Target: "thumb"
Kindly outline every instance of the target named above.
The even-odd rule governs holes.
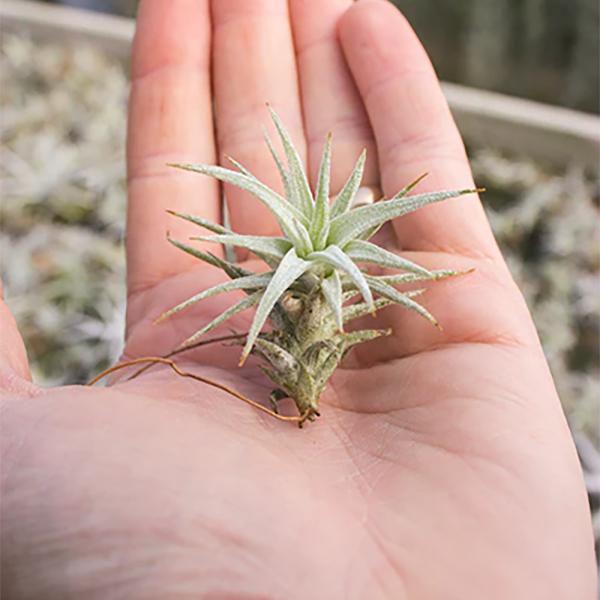
[[[15,387],[15,378],[22,380],[31,381],[31,376],[24,344],[21,336],[19,332],[14,318],[8,307],[4,301],[2,285],[0,281],[0,390],[9,390]]]

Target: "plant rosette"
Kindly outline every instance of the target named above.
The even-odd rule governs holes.
[[[245,249],[266,263],[270,270],[264,273],[254,273],[218,256],[169,237],[170,243],[185,252],[224,271],[230,280],[198,293],[160,315],[154,323],[159,323],[209,297],[234,290],[244,290],[246,296],[197,330],[178,347],[178,351],[193,346],[206,334],[238,313],[252,307],[257,307],[249,330],[244,336],[240,367],[251,353],[264,360],[263,372],[277,385],[269,397],[275,410],[279,400],[288,396],[293,400],[301,416],[299,423],[319,417],[319,399],[330,378],[343,359],[355,346],[390,334],[391,330],[373,329],[345,330],[349,322],[394,304],[402,306],[439,327],[433,315],[415,299],[425,290],[399,291],[395,285],[436,280],[464,274],[454,270],[429,270],[369,241],[385,223],[431,204],[479,191],[468,189],[409,195],[423,175],[391,197],[369,205],[355,206],[365,165],[366,151],[362,152],[344,186],[334,199],[330,201],[331,135],[327,135],[315,191],[311,190],[303,164],[288,132],[275,112],[269,109],[285,153],[285,163],[280,159],[267,133],[264,137],[281,176],[285,194],[281,195],[264,184],[234,159],[229,159],[237,170],[205,164],[173,164],[169,166],[210,176],[248,191],[275,216],[283,235],[276,237],[238,234],[222,225],[192,215],[169,211],[174,216],[193,223],[210,232],[191,239]],[[399,274],[370,275],[365,264],[398,270]],[[271,326],[269,331],[262,331],[267,322]]]

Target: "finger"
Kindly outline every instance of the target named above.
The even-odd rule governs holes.
[[[536,343],[536,336],[527,307],[518,289],[505,265],[484,259],[475,260],[461,255],[425,252],[404,253],[407,258],[428,269],[452,269],[465,272],[463,275],[426,283],[421,282],[398,288],[401,292],[410,289],[426,289],[425,293],[415,300],[431,313],[439,324],[439,329],[414,312],[398,305],[390,306],[379,312],[374,324],[372,317],[365,318],[364,327],[391,328],[394,334],[371,345],[358,346],[355,351],[358,364],[365,366],[442,347],[467,343],[478,344],[524,345]]]
[[[337,35],[337,26],[340,18],[352,4],[352,0],[291,0],[290,9],[298,66],[307,145],[309,170],[313,184],[316,179],[327,132],[332,132],[334,145],[331,185],[333,195],[343,186],[361,151],[367,148],[367,159],[363,180],[363,184],[379,184],[375,141],[365,109],[344,57]]]
[[[127,245],[128,269],[128,285],[130,293],[155,285],[160,280],[188,269],[194,263],[194,259],[170,246],[166,240],[167,228],[174,237],[185,239],[195,231],[194,225],[168,217],[165,211],[169,209],[201,215],[212,220],[219,220],[218,185],[208,178],[175,170],[166,166],[170,162],[215,162],[211,107],[209,63],[210,49],[210,24],[207,0],[143,0],[140,7],[132,58],[132,86],[129,111],[128,144],[128,191],[129,195]]]
[[[212,5],[213,31],[213,68],[218,146],[221,162],[226,166],[231,166],[224,157],[231,156],[241,163],[268,186],[281,191],[278,174],[263,139],[263,126],[274,132],[265,104],[269,102],[279,114],[288,129],[301,155],[306,155],[294,52],[286,0],[213,0]],[[224,186],[234,230],[246,233],[272,235],[279,231],[274,216],[246,192],[231,186]]]
[[[352,7],[345,15],[340,24],[342,46],[367,109],[377,142],[384,191],[388,197],[425,171],[431,173],[417,191],[472,187],[473,181],[463,145],[429,59],[415,34],[403,16],[389,3],[382,0],[363,0]],[[464,254],[498,256],[498,251],[482,207],[475,194],[422,209],[393,223],[403,249],[436,250]]]

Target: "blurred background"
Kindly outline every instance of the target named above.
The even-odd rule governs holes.
[[[591,112],[599,112],[600,42],[598,32],[600,25],[600,3],[596,0],[459,0],[440,0],[425,2],[417,0],[395,0],[394,2],[409,19],[426,46],[441,77],[445,80],[508,93]],[[138,0],[47,0],[48,2],[134,17]]]
[[[599,229],[600,191],[598,147],[600,143],[599,96],[599,3],[595,0],[437,0],[433,2],[398,0],[398,4],[420,34],[442,79],[463,85],[458,91],[471,102],[466,119],[459,104],[453,105],[468,146],[477,184],[488,189],[483,199],[498,240],[533,313],[585,469],[592,507],[598,508],[600,499],[600,258]],[[1,266],[8,302],[24,334],[36,381],[43,385],[83,382],[118,358],[122,342],[124,293],[124,257],[123,246],[125,203],[124,164],[125,117],[128,88],[127,39],[132,23],[101,20],[90,37],[89,17],[64,11],[48,31],[43,20],[55,18],[23,0],[5,0],[0,11],[14,10],[0,43],[0,181],[2,194],[0,246]],[[136,0],[64,0],[61,4],[133,17]],[[478,88],[571,109],[567,111],[499,99],[503,113],[491,120],[488,114],[497,97],[479,96]],[[507,145],[506,132],[510,124],[518,123],[519,138]],[[76,32],[80,22],[85,35],[62,35],[61,26]],[[113,43],[117,24],[125,42]],[[596,515],[596,530],[600,534],[600,519]]]

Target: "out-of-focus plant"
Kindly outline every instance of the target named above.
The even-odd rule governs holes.
[[[122,65],[89,48],[70,49],[59,45],[37,45],[25,38],[5,35],[3,39],[0,63],[5,83],[0,88],[1,124],[0,178],[2,193],[0,251],[8,301],[25,336],[36,380],[45,384],[85,381],[91,373],[104,367],[118,356],[123,331],[124,261],[121,243],[124,227],[125,188],[124,183],[124,142],[127,77]]]
[[[529,161],[504,158],[490,149],[473,152],[472,166],[477,180],[488,189],[484,199],[492,225],[511,270],[527,300],[535,321],[565,409],[574,427],[586,431],[598,441],[597,425],[600,414],[600,249],[596,241],[600,232],[598,217],[600,194],[598,174],[586,175],[580,167],[572,166],[559,173],[552,173]]]

